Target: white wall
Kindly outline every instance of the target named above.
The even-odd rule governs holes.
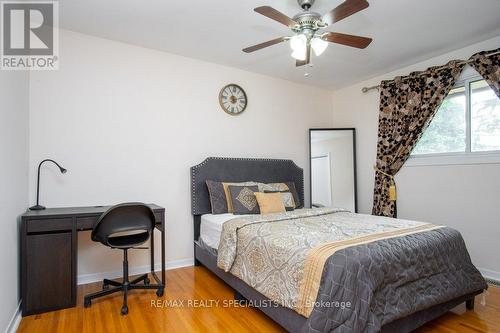
[[[499,203],[500,191],[500,164],[467,165],[404,167],[396,177],[398,188],[398,217],[421,220],[450,226],[459,230],[464,237],[474,262],[486,276],[500,279],[500,261],[498,257],[500,246],[498,239],[500,232],[500,207]],[[474,52],[497,48],[500,44],[500,36],[405,68],[333,92],[333,127],[355,127],[357,132],[358,190],[358,199],[360,212],[371,213],[374,175],[373,166],[375,162],[376,151],[379,105],[379,95],[376,90],[363,94],[360,88],[379,84],[381,80],[393,78],[398,75],[406,75],[415,70],[424,70],[430,66],[441,65],[452,59],[468,59]]]
[[[1,158],[0,167],[0,243],[2,247],[0,254],[0,267],[2,267],[2,274],[0,274],[0,310],[0,330],[6,330],[17,308],[19,299],[19,261],[18,257],[19,241],[19,227],[18,217],[27,209],[28,203],[28,103],[29,80],[27,72],[0,71],[0,154]]]
[[[41,203],[49,207],[113,204],[125,201],[153,202],[166,207],[167,231],[166,255],[168,262],[192,257],[192,219],[190,211],[189,167],[209,156],[291,158],[308,173],[308,127],[328,127],[331,123],[331,92],[209,63],[62,30],[60,38],[60,71],[36,72],[31,75],[30,112],[30,198],[33,203],[35,196],[35,164],[43,158],[52,157],[68,169],[68,173],[62,176],[53,166],[44,167],[41,188]],[[90,242],[88,232],[79,236],[78,275],[121,270],[121,253]],[[227,83],[237,83],[246,90],[249,101],[247,110],[239,116],[229,116],[220,109],[218,102],[218,91]],[[147,264],[147,252],[136,251],[131,257],[131,267]]]

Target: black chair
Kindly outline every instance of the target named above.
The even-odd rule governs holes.
[[[129,282],[128,271],[128,260],[127,251],[144,243],[151,237],[155,224],[155,217],[153,211],[146,205],[139,203],[124,203],[112,207],[102,214],[92,231],[91,238],[94,242],[99,242],[106,246],[113,248],[124,250],[123,271],[123,281],[119,282],[112,280],[104,279],[101,291],[84,296],[84,307],[90,307],[92,299],[108,295],[113,293],[122,291],[124,298],[121,314],[125,316],[128,312],[127,298],[129,290],[134,289],[157,289],[156,295],[159,297],[163,296],[164,286],[158,280],[156,285],[151,285],[147,273]],[[139,285],[140,281],[145,284]],[[110,285],[114,287],[109,288]]]

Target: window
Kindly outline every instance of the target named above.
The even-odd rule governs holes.
[[[482,77],[471,68],[467,67],[459,81],[446,97],[429,126],[417,144],[412,153],[412,157],[416,158],[427,157],[443,157],[456,156],[469,157],[495,153],[500,157],[500,100]],[[442,164],[438,162],[430,164]]]
[[[471,136],[471,151],[487,151],[500,150],[500,101],[494,92],[484,80],[470,82]]]
[[[462,86],[451,90],[443,102],[431,123],[420,139],[411,155],[426,154],[466,152],[466,100],[465,87]]]

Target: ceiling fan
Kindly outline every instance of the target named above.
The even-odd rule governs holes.
[[[298,0],[299,5],[302,7],[303,11],[291,18],[269,6],[263,6],[255,8],[254,11],[287,26],[293,31],[294,35],[290,37],[281,37],[262,43],[243,49],[243,52],[249,53],[286,41],[290,41],[290,45],[293,51],[292,55],[296,60],[296,66],[302,66],[310,63],[311,57],[311,47],[317,57],[326,50],[329,42],[341,44],[362,49],[366,48],[371,42],[371,38],[357,36],[333,32],[319,32],[319,30],[327,27],[368,7],[369,3],[365,0],[347,0],[328,13],[323,16],[315,12],[309,10],[316,0]]]

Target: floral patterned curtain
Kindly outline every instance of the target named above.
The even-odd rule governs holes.
[[[500,48],[490,51],[485,51],[474,54],[470,59],[469,65],[474,68],[486,81],[494,91],[500,99]],[[488,57],[487,54],[492,54]]]
[[[423,72],[414,72],[405,77],[398,77],[391,81],[385,81],[381,82],[380,105],[375,182],[372,214],[393,217],[397,217],[395,198],[390,198],[391,185],[395,186],[393,178],[403,165],[430,122],[444,99],[457,80],[465,64],[463,61],[450,61],[446,66],[432,67]]]

